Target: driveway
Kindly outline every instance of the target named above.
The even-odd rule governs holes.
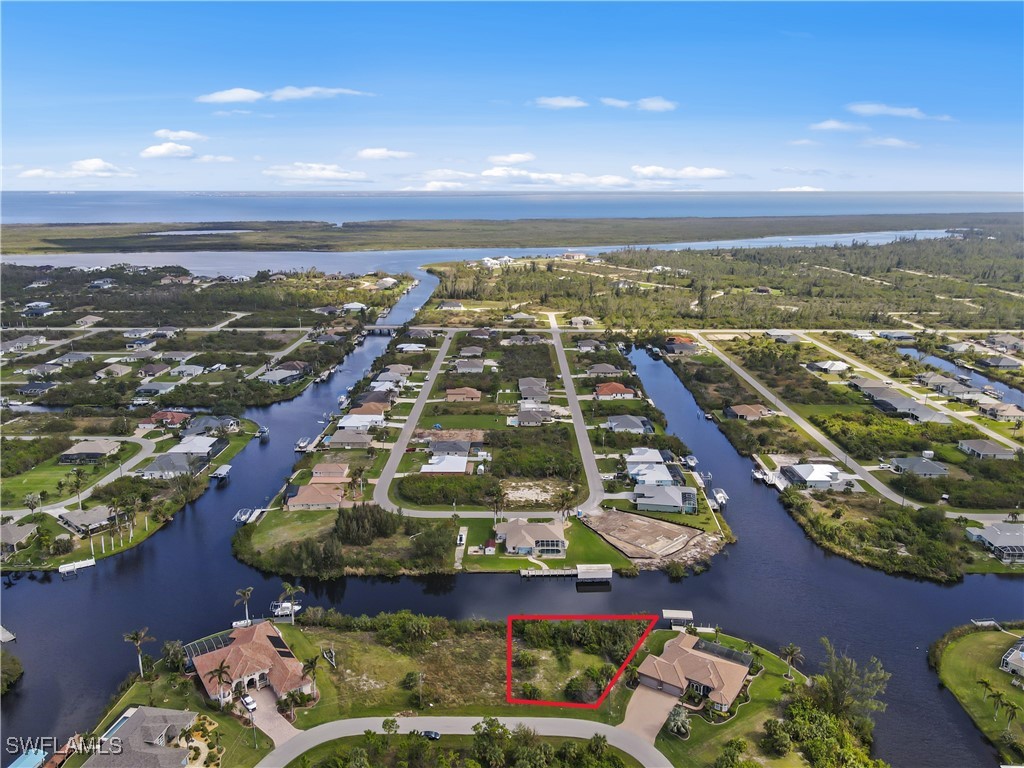
[[[271,688],[268,686],[258,691],[249,691],[258,705],[254,717],[256,727],[268,735],[274,743],[275,747],[279,747],[297,735],[301,732],[285,719],[277,710],[277,699]]]
[[[638,736],[648,743],[653,744],[658,734],[672,709],[679,701],[677,697],[641,684],[633,693],[628,703],[624,719],[619,728],[630,732]]]

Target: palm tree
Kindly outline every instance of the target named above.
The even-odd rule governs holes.
[[[316,655],[305,660],[303,664],[302,671],[303,676],[309,676],[312,682],[312,692],[315,697],[316,695],[316,681],[320,656]]]
[[[282,582],[282,592],[278,600],[287,600],[290,605],[290,619],[292,624],[294,624],[295,606],[294,596],[301,593],[305,593],[304,587],[297,585],[294,586],[287,582]]]
[[[987,696],[993,692],[993,687],[990,681],[986,678],[981,678],[975,682],[984,690],[983,697],[983,702],[987,700]]]
[[[65,487],[77,496],[79,511],[82,511],[82,503],[81,492],[85,485],[87,480],[85,470],[80,467],[76,467],[67,474],[65,481]]]
[[[153,641],[157,638],[147,635],[148,627],[144,627],[139,630],[124,634],[124,641],[133,644],[136,649],[138,658],[140,677],[144,676],[142,661],[141,644]]]
[[[639,674],[638,665],[634,663],[630,663],[624,670],[623,677],[627,685],[632,686],[636,684],[639,680]]]
[[[1007,703],[1006,695],[1001,691],[995,691],[992,695],[995,710],[993,719],[995,719],[998,715],[999,710],[1002,705]]]
[[[29,493],[24,496],[23,502],[24,506],[30,510],[30,513],[34,513],[37,508],[41,505],[41,496],[37,493]]]
[[[780,649],[780,655],[787,664],[787,668],[786,679],[793,680],[792,670],[794,663],[798,664],[803,663],[804,659],[801,648],[793,643],[790,643]]]
[[[254,589],[251,585],[250,587],[239,589],[235,593],[238,597],[233,604],[236,606],[241,602],[245,608],[245,620],[248,626],[250,620],[248,610],[248,603],[252,595]]]
[[[719,643],[720,638],[721,630],[720,626],[716,624],[714,628],[715,643]]]
[[[207,673],[207,680],[216,682],[218,686],[218,692],[220,701],[220,705],[223,710],[224,700],[220,687],[231,683],[231,677],[230,668],[226,663],[226,661],[222,659],[218,665]]]
[[[1014,702],[1010,701],[1006,701],[1004,705],[1007,718],[1007,724],[1004,733],[1009,733],[1011,725],[1017,718],[1024,708]]]

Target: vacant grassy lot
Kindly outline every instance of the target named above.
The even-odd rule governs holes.
[[[67,491],[59,492],[57,486],[59,481],[64,481],[74,466],[58,464],[59,455],[41,463],[31,470],[3,480],[4,498],[13,498],[13,502],[4,505],[10,508],[22,508],[25,494],[46,492],[45,504],[51,504],[66,500],[74,500],[76,495]],[[83,486],[83,491],[117,469],[118,460],[108,459],[103,465],[83,465],[86,475],[86,482]],[[141,446],[136,443],[124,443],[118,458],[123,462],[129,460],[141,450]]]

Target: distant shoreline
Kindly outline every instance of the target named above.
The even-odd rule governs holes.
[[[945,213],[730,217],[564,218],[391,220],[351,222],[340,226],[321,221],[242,221],[113,223],[95,224],[11,224],[0,226],[3,255],[55,255],[65,253],[126,253],[220,251],[280,251],[345,252],[376,250],[405,250],[489,248],[563,248],[603,246],[613,242],[623,246],[660,243],[890,231],[982,227],[1024,230],[1024,214],[1017,212],[991,212],[987,213]],[[149,234],[177,230],[196,232],[170,237]]]

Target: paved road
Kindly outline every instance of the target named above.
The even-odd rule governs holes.
[[[846,463],[861,480],[887,498],[899,504],[905,504],[916,509],[922,506],[906,499],[876,478],[861,465],[852,460],[844,451],[799,414],[783,402],[744,369],[733,361],[712,344],[699,332],[688,332],[693,336],[738,375],[749,384],[776,409],[789,417],[838,460],[843,457]]]
[[[286,348],[274,354],[270,360],[265,366],[258,368],[250,374],[246,376],[246,379],[253,379],[267,371],[272,370],[280,359],[286,356],[308,340],[309,331],[301,335],[298,339]]]
[[[500,721],[511,730],[522,723],[540,735],[588,739],[595,734],[603,734],[607,739],[609,744],[629,754],[646,768],[671,768],[671,763],[662,753],[638,735],[621,728],[591,721],[569,718],[525,717],[520,718],[500,717]],[[282,768],[315,746],[339,738],[362,735],[368,728],[381,733],[382,718],[357,718],[332,722],[304,731],[273,751],[257,764],[256,768]],[[414,729],[419,731],[434,730],[443,734],[466,735],[472,734],[472,726],[484,719],[481,717],[427,717],[397,718],[400,734]]]
[[[972,426],[993,440],[1017,450],[1022,448],[1021,444],[981,424],[969,419],[961,412],[954,411],[932,401],[925,401],[928,406],[953,419]],[[860,359],[847,355],[804,332],[799,335],[809,342],[816,345],[828,353],[877,377],[882,381],[891,380],[891,377],[873,368]],[[887,385],[916,400],[922,396],[914,390],[908,385],[897,382],[892,385]]]
[[[81,500],[89,498],[96,489],[111,482],[134,468],[153,455],[156,447],[156,442],[148,438],[136,437],[104,437],[103,439],[140,444],[142,448],[138,453],[81,493]],[[70,505],[76,505],[79,497],[76,495],[62,502],[49,504],[38,508],[35,512],[44,512],[56,517],[57,513]],[[3,515],[12,517],[16,520],[32,513],[28,508],[9,510],[3,510]],[[75,440],[95,439],[88,436],[72,436]],[[68,472],[73,468],[68,465]]]
[[[588,497],[581,507],[584,512],[588,513],[599,507],[603,497],[603,484],[586,427],[585,421],[576,391],[562,341],[562,333],[558,328],[554,314],[549,314],[553,342],[557,360],[559,364],[568,402],[569,409],[572,415],[574,429],[589,490]]]

